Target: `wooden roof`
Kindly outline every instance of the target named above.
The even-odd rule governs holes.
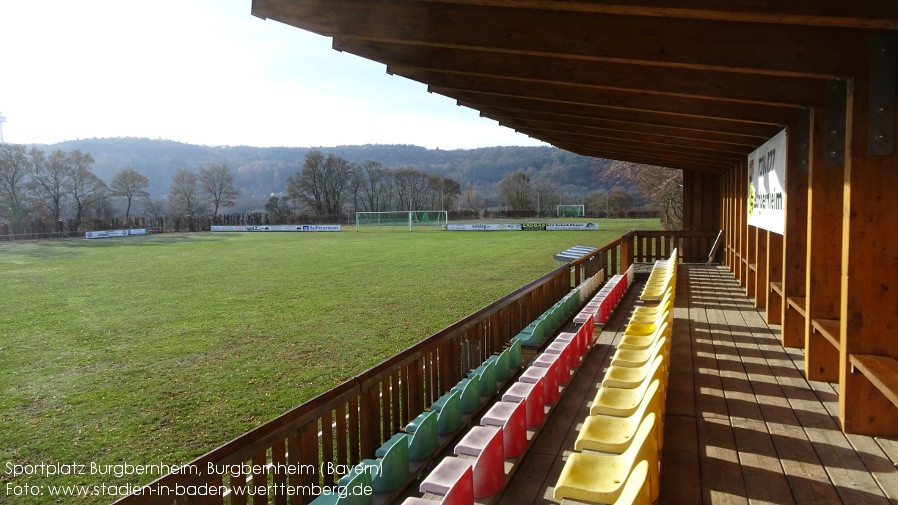
[[[730,0],[598,0],[253,0],[252,13],[333,38],[333,48],[386,64],[388,72],[428,84],[429,90],[452,98],[517,131],[578,154],[705,172],[719,172],[733,167],[758,146],[796,119],[799,108],[823,108],[826,81],[833,77],[853,77],[867,73],[871,36],[898,28],[898,3],[893,0]]]

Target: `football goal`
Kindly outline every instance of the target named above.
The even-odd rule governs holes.
[[[585,217],[585,206],[581,204],[579,205],[557,205],[557,217]]]
[[[402,211],[380,212],[356,212],[356,231],[373,230],[407,230],[411,232],[417,230],[445,230],[448,220],[448,212],[441,210],[428,210],[424,211]]]

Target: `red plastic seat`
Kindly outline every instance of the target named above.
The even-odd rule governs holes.
[[[553,372],[551,368],[536,366],[530,366],[522,373],[519,379],[519,382],[536,384],[542,381],[543,387],[543,401],[547,404],[553,404],[558,400],[559,394],[559,389],[557,379],[557,374]]]
[[[447,457],[440,462],[421,483],[419,490],[423,493],[432,493],[444,496],[439,502],[418,498],[407,498],[401,505],[434,505],[438,503],[445,505],[472,505],[474,501],[473,482],[473,470],[470,461],[453,457]]]
[[[513,458],[523,454],[527,447],[526,404],[521,402],[498,401],[481,417],[481,426],[494,426],[502,428],[503,432],[504,458]]]
[[[526,411],[526,427],[531,428],[540,426],[545,421],[544,394],[544,385],[545,377],[537,378],[537,383],[517,382],[511,385],[507,391],[503,394],[502,400],[505,402],[520,402],[524,403]]]
[[[576,351],[576,345],[571,341],[558,341],[557,339],[544,348],[544,352],[548,353],[559,354],[565,365],[570,371],[580,366],[580,359]]]
[[[473,466],[474,488],[474,497],[478,498],[490,496],[501,490],[505,481],[504,456],[504,438],[502,428],[483,426],[474,426],[455,447],[454,451],[455,455],[464,455],[473,456],[477,459],[469,459],[463,461],[470,461]]]

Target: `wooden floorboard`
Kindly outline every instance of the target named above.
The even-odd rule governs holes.
[[[723,267],[683,266],[679,272],[674,318],[664,448],[661,457],[661,504],[793,503],[798,504],[898,504],[898,444],[896,440],[843,434],[838,423],[838,385],[804,380],[802,349],[784,349],[779,342],[779,327],[767,325],[732,275]],[[553,503],[552,490],[580,428],[634,304],[640,286],[636,284],[600,336],[597,344],[588,356],[498,503],[521,505]]]

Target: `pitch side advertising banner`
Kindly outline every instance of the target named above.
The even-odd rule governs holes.
[[[212,226],[210,231],[217,232],[337,232],[341,231],[341,225],[260,225],[258,226]]]
[[[449,224],[446,230],[453,231],[517,231],[521,230],[521,224]]]
[[[146,229],[129,229],[127,230],[115,230],[93,231],[89,231],[85,233],[85,237],[89,239],[103,238],[122,237],[133,235],[147,235]]]
[[[747,221],[749,225],[783,235],[784,231],[785,215],[785,177],[787,153],[787,134],[785,129],[748,156],[748,179],[749,183],[748,192]]]
[[[549,231],[557,231],[572,230],[581,231],[594,230],[598,230],[598,223],[547,223],[545,229]]]
[[[547,229],[546,223],[522,223],[520,228],[524,231],[543,231]]]

